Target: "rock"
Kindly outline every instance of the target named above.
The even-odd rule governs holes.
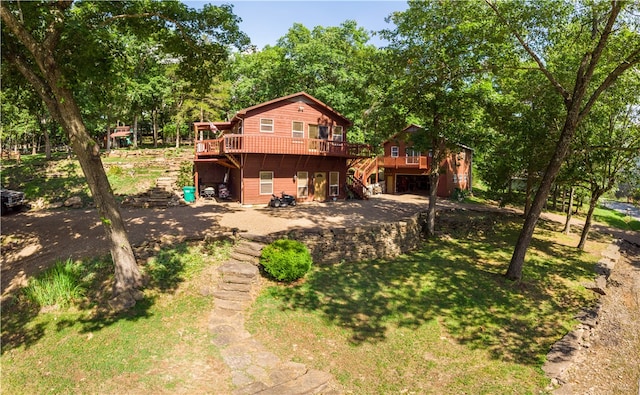
[[[77,196],[72,196],[64,201],[63,206],[68,207],[77,208],[82,207],[82,201],[81,197]]]

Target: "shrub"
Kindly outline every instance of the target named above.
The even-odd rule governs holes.
[[[57,305],[61,307],[67,307],[75,300],[83,296],[85,291],[81,285],[80,274],[80,265],[74,262],[70,258],[65,261],[59,261],[52,267],[30,281],[24,292],[27,299],[41,307],[52,306]]]
[[[262,251],[260,262],[263,266],[266,272],[274,278],[279,281],[291,282],[304,276],[310,270],[312,262],[312,258],[310,252],[304,244],[298,241],[285,239],[280,239],[266,246]]]

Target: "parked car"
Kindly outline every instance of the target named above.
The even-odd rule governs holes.
[[[25,202],[25,197],[24,192],[15,191],[3,188],[0,188],[1,202],[1,211],[2,215],[11,209],[21,209]]]

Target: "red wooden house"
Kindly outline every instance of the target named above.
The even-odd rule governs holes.
[[[416,125],[410,125],[384,142],[384,155],[383,159],[385,184],[386,192],[391,194],[408,193],[428,193],[431,187],[428,176],[432,165],[432,158],[429,152],[419,152],[412,149],[411,136],[422,128]],[[452,150],[440,164],[441,173],[438,183],[437,195],[441,197],[450,197],[457,188],[471,191],[472,177],[472,162],[473,150],[463,145],[457,145],[456,149]]]
[[[304,92],[299,93],[279,98],[241,110],[228,122],[195,122],[194,127],[196,134],[194,161],[196,189],[201,195],[207,187],[219,189],[222,183],[228,188],[231,198],[243,204],[267,204],[273,194],[284,192],[293,195],[301,202],[346,198],[348,169],[361,160],[371,157],[371,151],[367,145],[347,143],[346,130],[352,123],[332,108]]]

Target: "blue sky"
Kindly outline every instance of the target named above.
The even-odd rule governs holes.
[[[188,5],[195,8],[199,8],[204,4],[233,4],[234,13],[242,19],[240,27],[251,39],[252,43],[260,49],[267,45],[275,45],[277,40],[284,35],[294,23],[300,23],[311,30],[316,26],[337,26],[348,19],[355,20],[359,26],[369,31],[376,31],[393,27],[393,24],[385,23],[385,18],[395,11],[404,11],[407,7],[406,1],[370,1],[278,1],[264,0],[262,1],[183,1]],[[370,42],[377,46],[381,46],[385,43],[373,36]]]

